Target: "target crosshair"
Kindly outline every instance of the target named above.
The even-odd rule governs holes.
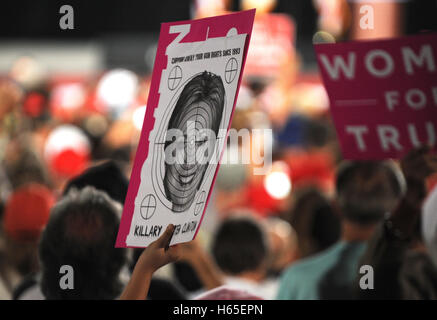
[[[143,219],[147,220],[151,218],[154,214],[156,209],[156,200],[154,195],[150,194],[149,194],[144,197],[144,198],[141,203],[140,209],[140,213]]]
[[[179,85],[182,79],[182,69],[178,66],[174,66],[171,70],[168,79],[168,87],[171,91],[172,90],[176,89]]]
[[[204,204],[205,204],[206,196],[206,192],[204,191],[202,191],[198,197],[195,206],[194,211],[194,215],[196,216],[200,213],[202,209]]]
[[[234,58],[230,58],[226,64],[225,69],[225,80],[228,84],[232,82],[235,78],[237,74],[238,70],[238,63],[236,59]]]

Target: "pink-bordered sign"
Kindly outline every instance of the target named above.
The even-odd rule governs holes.
[[[170,223],[176,226],[171,244],[186,242],[195,238],[202,222],[219,166],[219,162],[230,126],[241,81],[255,14],[255,9],[226,15],[196,20],[182,21],[162,24],[144,122],[131,176],[116,243],[116,247],[145,247],[158,238]],[[188,120],[193,120],[200,129],[211,129],[217,133],[216,138],[212,144],[214,152],[208,165],[186,166],[167,164],[164,150],[169,146],[168,133],[171,129],[179,129],[186,134]]]
[[[319,44],[315,46],[319,66],[330,101],[330,109],[344,158],[363,160],[375,159],[400,158],[416,145],[427,143],[436,146],[437,126],[437,34],[420,34],[391,39],[356,41],[332,44]]]

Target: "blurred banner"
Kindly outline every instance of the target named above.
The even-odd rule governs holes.
[[[245,70],[245,76],[249,76],[272,78],[276,77],[284,66],[288,65],[290,61],[294,58],[295,50],[295,34],[296,30],[294,21],[290,16],[283,14],[271,14],[267,14],[257,15],[255,19],[251,41],[251,45],[249,49]]]
[[[436,75],[437,47],[437,34],[423,34],[394,39],[370,41],[358,41],[333,44],[323,44],[315,45],[319,66],[330,101],[330,108],[344,157],[348,159],[375,159],[400,158],[414,146],[424,142],[436,146],[437,112],[437,79]]]

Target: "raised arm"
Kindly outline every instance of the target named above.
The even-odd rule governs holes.
[[[177,260],[179,256],[179,250],[178,246],[167,247],[173,234],[174,229],[174,225],[169,225],[163,234],[154,242],[149,245],[143,252],[138,260],[128,283],[121,295],[119,300],[143,300],[147,298],[149,288],[151,279],[154,272],[161,267],[169,263]]]

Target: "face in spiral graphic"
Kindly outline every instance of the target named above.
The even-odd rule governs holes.
[[[165,173],[163,183],[167,199],[172,202],[172,212],[182,212],[187,210],[193,202],[197,191],[201,184],[215,145],[216,140],[204,132],[213,130],[216,138],[219,130],[224,107],[225,91],[221,77],[206,71],[191,79],[184,87],[178,99],[167,128],[167,132],[176,129],[183,134],[166,141],[165,146],[166,150],[173,143],[172,156],[177,160],[169,164],[166,160],[165,167]]]

